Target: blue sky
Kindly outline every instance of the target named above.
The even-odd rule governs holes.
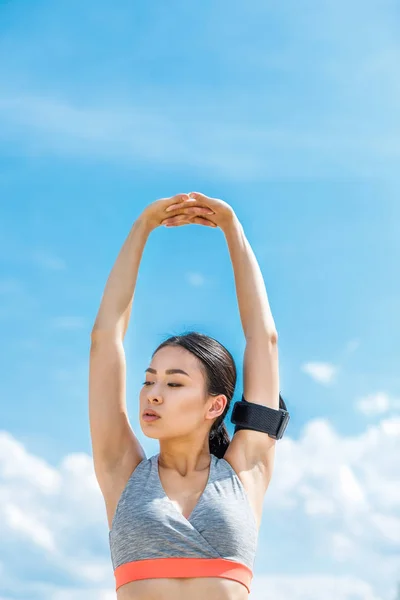
[[[396,456],[400,449],[399,302],[400,145],[399,6],[392,1],[264,2],[159,2],[142,4],[38,0],[34,3],[0,1],[0,362],[0,539],[0,600],[111,600],[114,596],[104,505],[93,472],[87,408],[90,335],[109,273],[132,224],[147,204],[158,198],[196,190],[225,200],[234,207],[261,265],[279,337],[281,392],[291,412],[291,422],[277,452],[274,476],[266,497],[251,599],[393,600],[400,571],[400,502]],[[228,251],[222,231],[193,226],[153,231],[144,252],[129,329],[126,337],[128,404],[131,421],[149,457],[158,451],[158,444],[142,435],[137,418],[139,389],[153,349],[165,336],[192,328],[216,337],[232,351],[240,371],[236,399],[240,396],[244,343]]]

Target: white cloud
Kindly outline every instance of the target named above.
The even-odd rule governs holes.
[[[276,471],[267,494],[266,501],[268,505],[290,509],[299,508],[311,514],[315,513],[308,508],[310,500],[315,501],[322,500],[326,501],[334,513],[344,518],[355,511],[362,515],[373,507],[383,512],[400,509],[400,486],[397,490],[394,484],[400,470],[396,457],[400,454],[400,417],[394,417],[369,427],[357,437],[341,437],[324,418],[307,422],[298,441],[282,438],[276,458]]]
[[[338,562],[345,562],[354,555],[357,549],[356,544],[349,537],[342,533],[333,533],[331,538],[332,546],[332,552],[334,559]]]
[[[41,495],[46,496],[55,494],[59,491],[61,483],[60,475],[57,470],[53,469],[43,460],[28,453],[22,444],[17,441],[8,433],[4,431],[0,431],[0,476],[2,483],[6,482],[12,486],[15,482],[19,482],[23,481],[30,489],[35,490]]]
[[[253,600],[290,600],[383,600],[382,596],[375,593],[370,585],[364,580],[352,577],[321,575],[310,574],[301,576],[267,576],[260,577],[254,581],[249,599]]]
[[[277,553],[284,557],[289,547],[300,557],[309,556],[309,575],[302,577],[291,574],[292,565],[288,563],[286,574],[278,577],[256,570],[251,598],[258,600],[265,598],[311,600],[315,598],[353,600],[379,599],[390,600],[387,594],[388,586],[394,585],[400,564],[400,496],[398,456],[400,452],[400,418],[391,418],[369,427],[358,436],[340,436],[325,419],[312,420],[304,428],[299,439],[283,438],[277,448],[275,471],[265,499],[265,515],[268,520],[267,529],[261,527],[259,552],[262,559],[263,543],[270,547],[271,539],[280,539]],[[28,593],[33,600],[112,598],[114,584],[108,545],[105,507],[94,473],[91,457],[82,453],[67,455],[57,468],[32,455],[10,434],[3,431],[0,435],[0,538],[6,542],[0,548],[0,565],[5,576],[1,578],[0,593]],[[51,586],[43,581],[24,580],[20,574],[24,572],[25,560],[31,571],[36,561],[40,562],[42,578],[47,569],[52,578],[71,579],[72,588]],[[284,522],[286,530],[291,514],[295,517],[296,529],[304,527],[308,533],[297,542],[293,531],[288,531],[287,544],[273,528]],[[326,561],[324,576],[313,573],[313,560],[321,560],[321,547]],[[353,577],[344,577],[339,568],[345,569]],[[18,582],[11,576],[15,572],[20,573]]]
[[[4,596],[0,596],[0,600],[14,600],[18,599],[41,600],[116,600],[116,594],[114,590],[109,588],[102,588],[97,586],[73,587],[58,586],[50,583],[43,583],[35,581],[27,583],[21,580],[12,584],[7,576],[3,581],[7,581],[10,591],[10,595]]]
[[[38,546],[50,552],[56,550],[54,538],[49,528],[42,523],[31,513],[28,514],[17,506],[9,502],[5,502],[2,510],[5,521],[9,528],[17,534],[22,534],[20,539],[26,538],[33,542]]]
[[[283,438],[277,449],[275,471],[265,501],[265,513],[269,515],[270,522],[287,520],[292,512],[296,514],[296,520],[300,525],[305,517],[308,523],[307,527],[316,547],[320,544],[327,560],[331,560],[333,568],[345,567],[347,572],[366,580],[367,572],[369,584],[387,581],[395,583],[400,567],[400,470],[398,458],[400,454],[400,417],[393,417],[369,427],[360,435],[349,437],[340,436],[324,418],[309,422],[304,428],[298,441]],[[280,547],[279,552],[284,555],[285,549]]]
[[[0,548],[0,559],[5,566],[10,589],[16,592],[16,582],[10,578],[13,572],[24,573],[24,564],[31,572],[36,562],[42,574],[48,572],[49,577],[69,578],[83,590],[95,584],[99,591],[105,588],[112,591],[113,577],[107,552],[107,526],[104,505],[95,476],[91,458],[85,454],[73,454],[65,457],[57,468],[49,465],[41,459],[28,453],[22,444],[6,432],[0,432],[0,538],[4,542]],[[30,587],[34,582],[26,581],[26,592],[31,599]],[[56,595],[42,596],[38,593],[38,598],[54,599]],[[0,593],[7,591],[1,587],[6,585],[3,578],[0,584]]]
[[[333,365],[329,363],[317,362],[310,362],[302,365],[302,371],[312,377],[316,381],[323,384],[329,384],[333,383],[333,382],[338,370],[338,368]]]
[[[381,415],[390,411],[400,409],[400,399],[391,397],[386,392],[377,392],[377,393],[368,395],[359,399],[356,403],[357,410],[367,416],[372,416]]]

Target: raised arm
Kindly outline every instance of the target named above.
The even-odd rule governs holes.
[[[197,192],[191,192],[189,201],[175,205],[168,210],[185,206],[203,206],[211,208],[214,214],[207,216],[206,220],[220,227],[225,235],[233,268],[238,303],[241,321],[246,341],[246,347],[244,359],[244,396],[249,402],[256,403],[275,409],[279,409],[279,387],[277,343],[278,335],[270,307],[263,276],[255,255],[247,238],[240,222],[231,206],[222,200],[209,197]],[[170,218],[165,223],[179,223],[180,216]],[[204,218],[198,217],[192,221],[199,224],[205,224]]]
[[[237,218],[234,214],[224,231],[229,250],[233,268],[240,315],[246,342],[244,358],[244,396],[247,401],[267,406],[274,409],[279,409],[279,386],[278,353],[277,343],[278,335],[270,307],[263,276],[255,255],[241,225]]]
[[[101,475],[105,468],[111,468],[122,459],[124,454],[130,449],[138,461],[144,457],[144,452],[129,425],[126,402],[126,363],[123,342],[128,326],[140,262],[144,248],[151,230],[145,220],[139,218],[133,225],[113,267],[106,284],[101,303],[91,334],[89,381],[89,416],[94,463],[97,474]]]
[[[254,253],[239,220],[231,206],[222,200],[208,197],[200,193],[194,192],[189,195],[191,199],[183,204],[187,206],[206,206],[214,211],[214,215],[207,216],[207,220],[219,226],[225,235],[233,268],[241,321],[246,341],[243,370],[244,387],[243,392],[245,399],[249,402],[279,410],[279,400],[278,335],[272,314],[262,273]],[[236,432],[224,457],[235,466],[235,470],[242,472],[255,472],[255,478],[258,482],[257,487],[264,493],[268,485],[272,472],[276,440],[262,432],[245,429]],[[198,218],[193,221],[202,224],[204,219]],[[174,217],[170,222],[179,222],[179,217]]]
[[[139,268],[144,248],[150,234],[169,213],[165,213],[166,208],[177,201],[187,198],[186,194],[159,200],[149,205],[134,223],[112,269],[107,281],[99,310],[91,334],[89,386],[89,410],[90,428],[95,472],[100,487],[106,499],[110,523],[114,499],[118,498],[128,478],[139,462],[145,458],[145,453],[130,425],[126,406],[126,365],[123,341],[128,327]],[[207,211],[198,207],[191,215],[181,216],[182,224],[189,223],[191,217]],[[171,214],[179,215],[181,211],[175,211]]]

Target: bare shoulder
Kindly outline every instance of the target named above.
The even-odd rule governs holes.
[[[90,353],[89,392],[89,405],[90,427],[95,474],[106,504],[108,521],[110,526],[120,496],[130,476],[140,462],[146,458],[144,450],[130,424],[126,401],[126,362],[123,341],[118,332],[110,331],[94,330],[92,334]]]
[[[275,453],[275,447],[276,441],[265,433],[251,430],[240,430],[235,433],[225,454],[224,458],[231,466],[238,476],[247,493],[259,524],[261,521],[264,498],[272,476]]]

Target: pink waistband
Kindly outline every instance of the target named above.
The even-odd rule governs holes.
[[[252,571],[246,566],[240,563],[220,558],[209,559],[189,558],[162,558],[160,559],[149,559],[131,562],[122,565],[116,568],[114,572],[116,583],[116,590],[123,585],[136,580],[159,578],[181,578],[204,577],[219,577],[233,580],[242,583],[250,594],[250,586],[253,575]]]

